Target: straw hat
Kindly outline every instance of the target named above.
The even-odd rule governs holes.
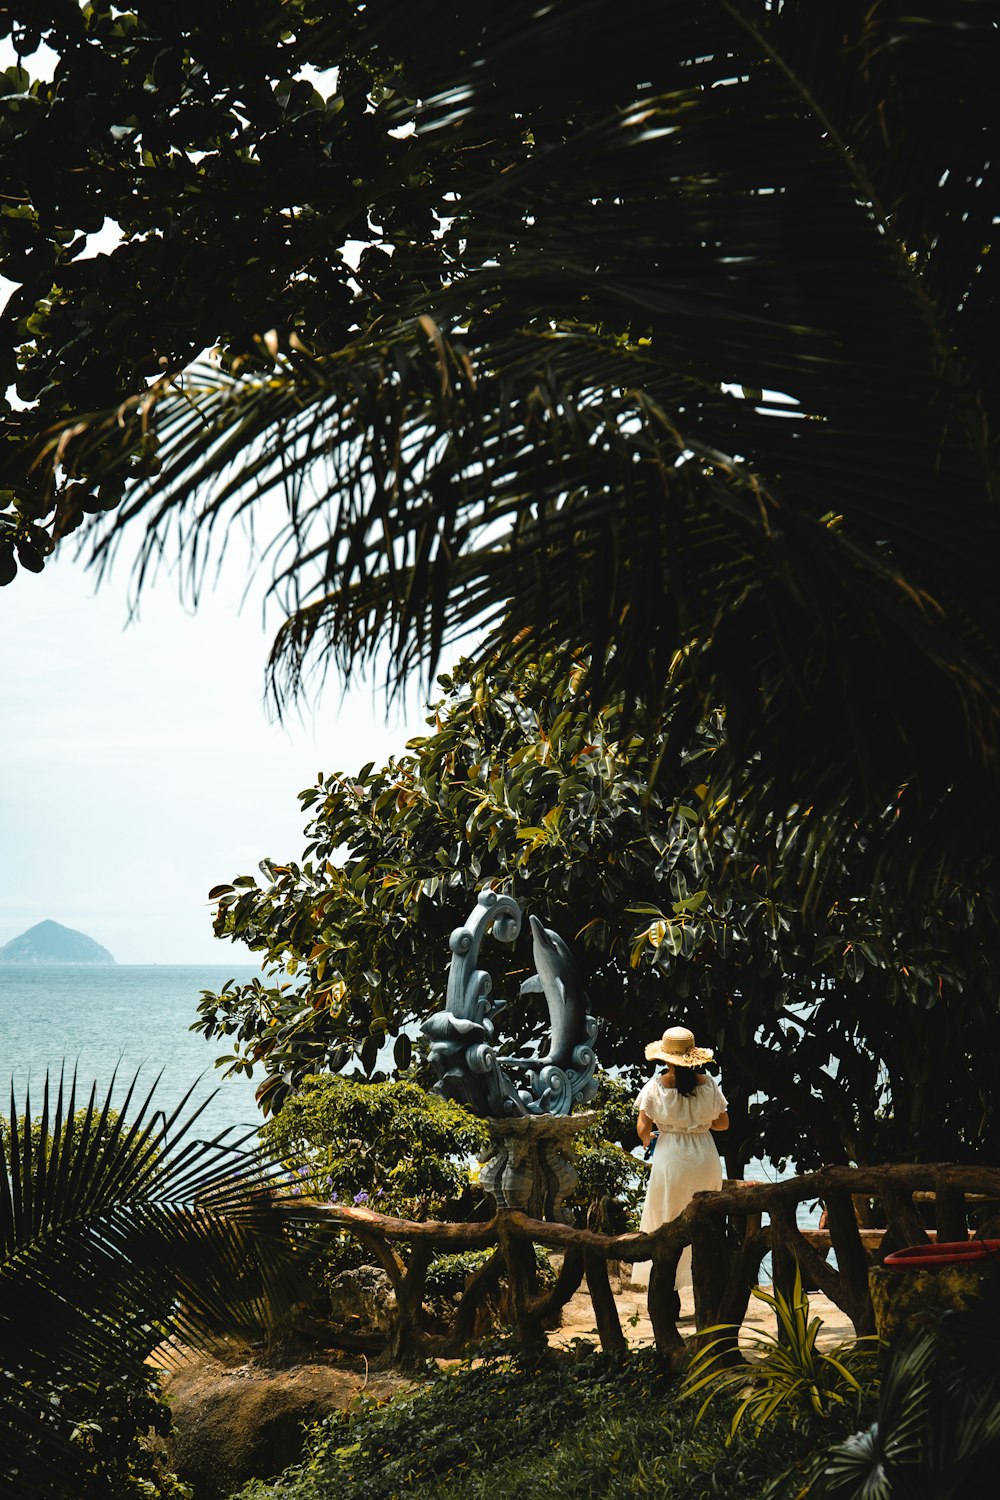
[[[663,1034],[661,1039],[648,1045],[645,1050],[646,1060],[660,1060],[677,1066],[696,1067],[713,1060],[714,1053],[711,1049],[696,1047],[693,1032],[684,1026],[676,1026],[667,1029]]]

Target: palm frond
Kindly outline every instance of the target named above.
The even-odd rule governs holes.
[[[817,1500],[887,1500],[893,1500],[895,1492],[885,1467],[879,1441],[879,1427],[876,1423],[866,1431],[853,1435],[832,1447],[814,1467],[817,1471],[805,1493]]]
[[[272,1329],[300,1285],[286,1230],[294,1213],[289,1203],[276,1197],[281,1170],[228,1131],[208,1141],[191,1136],[201,1110],[189,1108],[190,1092],[170,1116],[152,1110],[155,1088],[137,1099],[138,1074],[127,1088],[120,1112],[114,1108],[112,1088],[100,1102],[92,1088],[85,1108],[76,1110],[76,1079],[60,1077],[53,1107],[47,1078],[40,1115],[33,1117],[29,1095],[20,1111],[14,1099],[0,1134],[0,1471],[15,1476],[19,1495],[53,1482],[47,1468],[71,1442],[71,1419],[61,1416],[61,1391],[91,1391],[144,1376],[144,1363],[155,1348],[212,1346],[222,1333],[253,1337]]]
[[[359,334],[345,349],[278,356],[277,368],[229,377],[199,374],[140,398],[118,418],[126,456],[151,433],[159,463],[97,541],[103,558],[124,526],[148,526],[142,571],[175,546],[196,590],[212,548],[276,486],[287,512],[266,554],[286,617],[271,662],[278,703],[300,686],[312,658],[349,671],[386,645],[397,677],[432,669],[449,641],[475,627],[486,631],[484,650],[588,652],[595,703],[620,693],[658,710],[670,702],[678,736],[706,706],[726,705],[731,774],[761,764],[743,806],[781,816],[795,803],[819,809],[805,867],[822,853],[831,831],[885,808],[905,785],[902,809],[934,827],[933,854],[981,839],[983,798],[994,796],[1000,732],[1000,605],[992,576],[1000,539],[981,327],[997,326],[989,182],[1000,156],[999,124],[985,109],[999,42],[985,5],[845,3],[827,8],[695,0],[683,7],[558,0],[542,9],[518,2],[489,17],[444,3],[368,5],[361,26],[402,68],[398,123],[416,124],[414,151],[438,168],[440,234],[359,266]],[[914,81],[936,56],[943,60],[934,114],[950,106],[948,142],[929,153]],[[107,453],[109,426],[89,424],[53,450],[67,469]]]

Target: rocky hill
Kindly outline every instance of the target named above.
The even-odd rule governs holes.
[[[44,920],[0,947],[0,964],[19,965],[113,965],[115,960],[109,951],[88,936],[51,920]]]

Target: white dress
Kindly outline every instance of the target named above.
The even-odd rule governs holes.
[[[660,1074],[647,1082],[636,1099],[636,1108],[653,1120],[659,1130],[639,1230],[648,1233],[680,1215],[696,1192],[722,1189],[722,1163],[710,1132],[711,1121],[728,1110],[727,1100],[717,1082],[710,1076],[689,1095],[683,1097],[674,1087],[666,1087]],[[691,1284],[691,1247],[682,1252],[675,1283],[678,1288]],[[635,1262],[631,1281],[637,1286],[648,1286],[652,1261]]]

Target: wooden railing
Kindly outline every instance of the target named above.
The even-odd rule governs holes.
[[[678,1261],[686,1246],[692,1245],[696,1328],[742,1324],[764,1255],[771,1253],[773,1285],[788,1293],[798,1264],[803,1275],[847,1315],[859,1336],[875,1331],[868,1279],[869,1266],[891,1248],[928,1241],[930,1235],[917,1201],[933,1202],[936,1234],[944,1241],[967,1237],[969,1200],[1000,1200],[1000,1167],[905,1164],[858,1168],[831,1166],[816,1172],[773,1183],[728,1182],[720,1192],[699,1193],[679,1217],[650,1234],[612,1234],[531,1219],[513,1210],[500,1211],[489,1223],[414,1222],[338,1205],[314,1205],[309,1216],[354,1236],[390,1277],[398,1308],[386,1352],[391,1362],[404,1368],[430,1356],[456,1356],[468,1348],[482,1304],[506,1282],[506,1315],[520,1345],[544,1345],[546,1327],[585,1280],[592,1304],[603,1349],[623,1352],[627,1347],[609,1280],[608,1261],[652,1260],[648,1304],[656,1347],[671,1358],[683,1355],[684,1342],[676,1327],[680,1304],[674,1289]],[[425,1277],[434,1255],[493,1248],[493,1254],[468,1280],[447,1333],[429,1333],[424,1305]],[[534,1245],[562,1253],[563,1262],[553,1287],[538,1288]],[[795,1220],[798,1203],[818,1200],[825,1204],[827,1229],[802,1231]],[[863,1230],[858,1209],[874,1200],[880,1205],[887,1225],[881,1231]],[[830,1247],[836,1254],[836,1267],[825,1257]],[[407,1260],[398,1252],[408,1245]]]

